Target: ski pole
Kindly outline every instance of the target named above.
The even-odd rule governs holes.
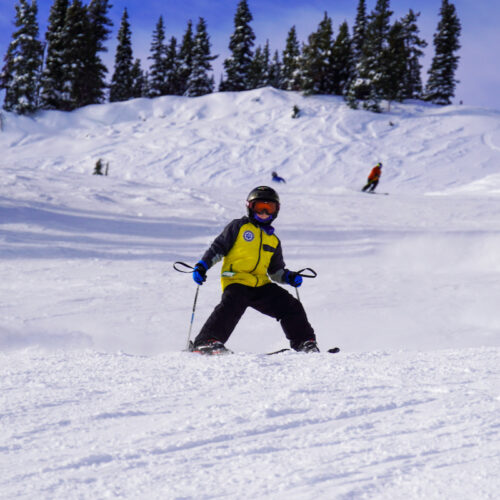
[[[314,278],[318,275],[317,274],[312,268],[305,268],[298,271],[297,274],[304,278]],[[296,291],[297,299],[300,303],[300,298],[298,288],[297,286],[295,289]]]
[[[191,317],[188,333],[186,346],[186,350],[189,350],[190,345],[190,341],[195,312],[200,285],[197,285],[194,300]],[[176,261],[173,266],[176,271],[184,273],[191,273],[194,267],[182,262]],[[189,272],[178,268],[177,265],[181,265],[186,268],[190,269]]]
[[[190,345],[190,341],[192,329],[194,318],[197,301],[200,285],[197,285],[195,295],[192,312],[190,323],[187,340],[186,345],[186,350],[189,350]]]

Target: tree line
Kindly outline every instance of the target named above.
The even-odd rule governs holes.
[[[374,10],[368,13],[365,0],[359,0],[352,32],[344,20],[335,36],[331,18],[326,11],[316,31],[310,34],[305,42],[299,42],[295,25],[289,29],[284,50],[272,52],[268,41],[263,45],[255,45],[256,37],[251,25],[253,19],[247,0],[239,0],[234,18],[234,31],[229,40],[230,56],[222,62],[224,70],[218,85],[218,91],[242,91],[268,86],[285,90],[302,91],[305,95],[326,94],[342,96],[350,107],[381,112],[381,101],[402,101],[406,99],[420,99],[443,105],[450,104],[455,92],[461,25],[454,5],[448,0],[442,0],[437,28],[433,41],[435,50],[425,87],[422,82],[420,60],[427,42],[420,37],[417,22],[420,14],[411,9],[404,17],[391,23],[390,0],[377,0]],[[5,56],[0,78],[0,88],[5,89],[4,109],[19,114],[31,114],[40,109],[70,111],[89,104],[124,101],[134,98],[173,95],[196,97],[216,91],[211,62],[219,56],[211,54],[211,45],[205,20],[200,17],[195,27],[190,19],[180,42],[173,36],[167,41],[164,21],[161,15],[152,34],[148,70],[143,69],[140,59],[134,59],[131,38],[132,34],[127,8],[124,9],[118,33],[113,72],[110,83],[106,82],[107,69],[100,56],[107,51],[105,44],[111,35],[110,0],[90,0],[86,6],[79,0],[54,0],[50,10],[48,24],[43,43],[39,37],[37,0],[19,0],[16,5],[15,30]]]

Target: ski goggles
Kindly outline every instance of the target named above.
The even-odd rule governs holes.
[[[255,200],[251,202],[250,201],[249,206],[251,210],[257,213],[266,212],[270,215],[274,214],[278,211],[279,207],[278,203],[274,201],[260,200]]]

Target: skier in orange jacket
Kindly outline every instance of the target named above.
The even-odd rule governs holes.
[[[362,188],[363,193],[364,192],[368,190],[368,192],[373,192],[377,186],[380,178],[381,177],[381,173],[382,163],[378,162],[372,169],[369,175],[367,180],[367,184]]]

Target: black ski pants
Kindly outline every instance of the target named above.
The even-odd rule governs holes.
[[[304,340],[315,340],[314,331],[308,320],[301,302],[283,288],[273,283],[258,287],[251,287],[240,284],[232,284],[226,287],[222,295],[221,301],[215,308],[205,323],[195,340],[195,345],[200,345],[208,340],[213,339],[226,342],[244,313],[247,307],[251,307],[262,313],[278,320],[292,348],[297,348]]]
[[[379,181],[377,180],[375,181],[370,181],[363,187],[362,191],[366,191],[367,190],[371,192],[374,191],[377,186]],[[368,189],[369,188],[371,189]]]

